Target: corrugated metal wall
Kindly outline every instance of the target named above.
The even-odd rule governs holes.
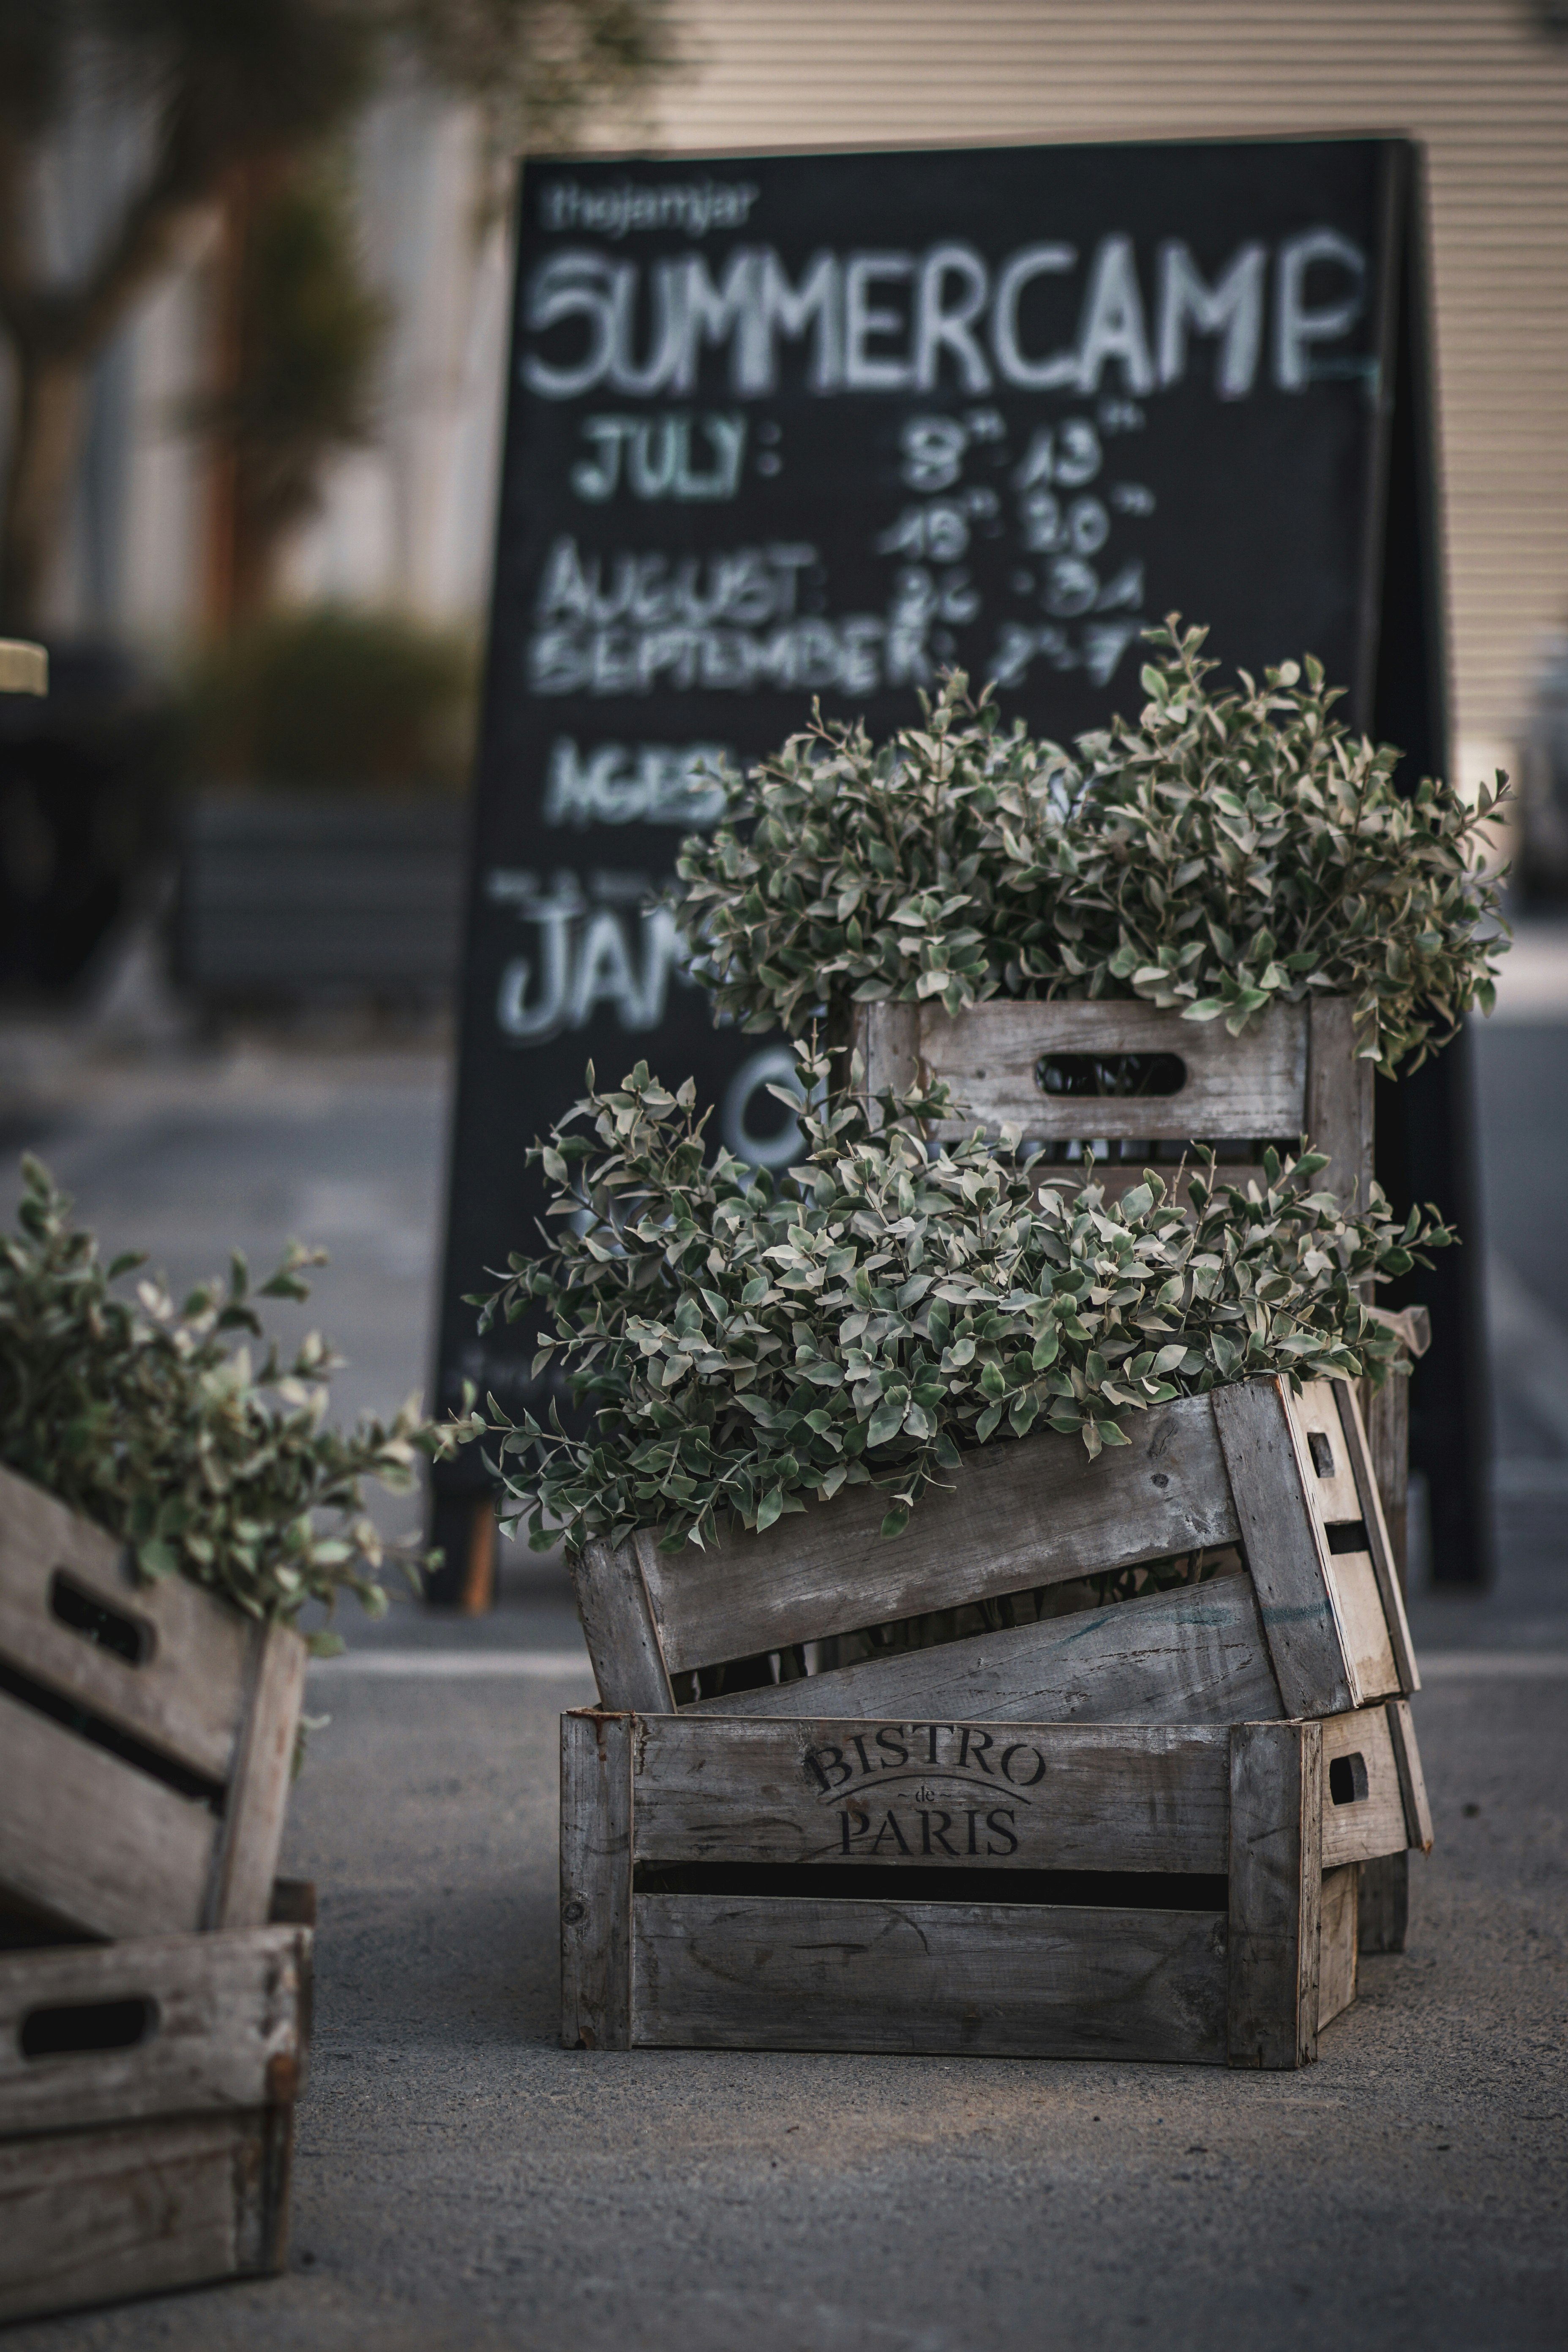
[[[1361,129],[1413,132],[1426,143],[1430,166],[1456,719],[1468,777],[1522,729],[1539,642],[1568,619],[1568,39],[1545,37],[1525,0],[687,0],[679,14],[689,69],[656,102],[659,143],[678,150],[992,140],[1134,138]]]

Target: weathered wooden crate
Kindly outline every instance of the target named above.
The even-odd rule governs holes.
[[[1429,1834],[1405,1704],[1398,1700],[1328,1721],[1142,1727],[911,1717],[753,1719],[584,1711],[563,1717],[562,1766],[563,2038],[568,2046],[797,2048],[1143,2059],[1288,2069],[1315,2059],[1319,2031],[1355,1996],[1357,1869],[1363,1861]]]
[[[7,1791],[0,1818],[0,1909],[75,1933],[117,1937],[264,1925],[280,1840],[307,1658],[304,1642],[287,1627],[264,1627],[182,1579],[139,1585],[113,1538],[25,1481],[0,1469],[0,1780]]]
[[[853,1008],[850,1041],[864,1057],[869,1091],[947,1081],[958,1108],[933,1131],[947,1139],[967,1136],[978,1123],[994,1135],[1005,1124],[1043,1143],[1238,1144],[1274,1140],[1294,1146],[1304,1133],[1331,1159],[1323,1181],[1345,1195],[1359,1180],[1363,1200],[1373,1161],[1373,1099],[1372,1065],[1355,1057],[1349,999],[1322,997],[1273,1008],[1233,1038],[1220,1021],[1198,1024],[1142,1002],[994,999],[950,1016],[938,1003],[864,1004]],[[1046,1091],[1038,1075],[1047,1062],[1077,1055],[1102,1060],[1128,1055],[1164,1057],[1181,1074],[1171,1092],[1089,1096]],[[1142,1160],[1110,1160],[1095,1171],[1112,1195],[1141,1181]],[[1244,1180],[1257,1170],[1224,1154],[1219,1172]]]
[[[311,1934],[303,1927],[276,1927],[0,1955],[0,2322],[208,2282],[278,2272],[285,2261],[294,2100],[302,2089],[310,2028]]]
[[[590,1543],[574,1570],[579,1607],[604,1707],[650,1714],[676,1708],[675,1678],[970,1603],[1000,1601],[1173,1555],[1237,1547],[1245,1571],[1070,1614],[1036,1616],[979,1634],[693,1701],[687,1713],[825,1716],[954,1715],[979,1720],[1219,1724],[1337,1715],[1417,1689],[1418,1676],[1357,1400],[1348,1382],[1315,1382],[1295,1395],[1285,1379],[1267,1377],[1128,1416],[1130,1444],[1090,1461],[1078,1439],[1047,1433],[966,1454],[945,1487],[927,1491],[901,1537],[881,1539],[882,1490],[858,1487],[753,1532],[667,1554],[648,1529],[617,1548]]]

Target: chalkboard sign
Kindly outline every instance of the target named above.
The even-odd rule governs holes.
[[[1402,141],[1340,141],[531,163],[521,182],[517,292],[489,670],[476,808],[438,1383],[443,1410],[468,1378],[514,1410],[534,1400],[523,1333],[479,1336],[462,1296],[534,1238],[541,1195],[524,1171],[525,1146],[581,1091],[586,1062],[611,1082],[642,1056],[669,1083],[693,1075],[727,1144],[763,1163],[788,1160],[795,1129],[765,1087],[788,1067],[783,1045],[711,1027],[706,1001],[683,975],[668,916],[650,908],[681,835],[717,813],[693,778],[773,750],[820,704],[884,734],[916,718],[917,694],[951,664],[997,682],[1005,709],[1060,739],[1141,704],[1139,631],[1173,609],[1212,626],[1211,652],[1253,668],[1309,648],[1349,688],[1357,725],[1376,717],[1387,477],[1413,157]],[[447,1490],[484,1475],[470,1451]]]

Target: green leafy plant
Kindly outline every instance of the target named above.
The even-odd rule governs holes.
[[[333,1609],[340,1592],[350,1590],[373,1616],[384,1612],[387,1596],[375,1577],[387,1554],[362,1504],[362,1482],[369,1477],[399,1493],[412,1488],[417,1454],[448,1451],[455,1433],[432,1428],[412,1397],[386,1423],[367,1416],[347,1435],[324,1422],[328,1379],[340,1361],[313,1332],[286,1362],[271,1344],[258,1368],[235,1335],[263,1336],[255,1298],[301,1300],[310,1295],[301,1272],[322,1256],[292,1244],[277,1270],[253,1291],[243,1257],[233,1256],[227,1280],[199,1286],[178,1308],[160,1284],[143,1279],[130,1298],[114,1287],[144,1262],[133,1253],[104,1264],[92,1234],[73,1224],[70,1203],[37,1160],[25,1158],[16,1232],[0,1238],[0,1461],[126,1542],[143,1579],[183,1574],[258,1619],[291,1621],[312,1600]],[[342,1647],[335,1633],[310,1637],[319,1655]]]
[[[507,1280],[483,1304],[482,1325],[528,1315],[546,1329],[534,1370],[560,1362],[574,1402],[593,1409],[584,1434],[472,1412],[467,1428],[500,1435],[498,1471],[535,1545],[661,1528],[666,1549],[712,1537],[730,1516],[754,1529],[851,1485],[886,1486],[889,1536],[965,1449],[1041,1426],[1079,1434],[1090,1454],[1126,1441],[1126,1416],[1176,1396],[1265,1373],[1384,1377],[1396,1343],[1358,1297],[1359,1285],[1403,1275],[1451,1236],[1420,1211],[1400,1224],[1375,1187],[1364,1213],[1348,1215],[1311,1181],[1327,1162],[1313,1153],[1283,1164],[1273,1151],[1245,1192],[1197,1172],[1181,1205],[1153,1172],[1115,1203],[1091,1181],[1072,1197],[1036,1192],[1038,1160],[976,1137],[935,1152],[921,1124],[948,1108],[945,1087],[916,1098],[826,1093],[828,1056],[797,1046],[804,1158],[777,1183],[721,1150],[710,1162],[690,1080],[673,1095],[641,1063],[616,1091],[590,1091],[531,1155],[554,1186],[555,1238],[540,1258],[513,1257]]]
[[[1075,755],[1003,724],[988,692],[971,701],[963,673],[950,675],[921,727],[875,747],[862,725],[816,723],[744,780],[727,778],[728,818],[710,836],[688,839],[678,862],[687,891],[677,916],[717,1008],[753,1029],[795,1025],[822,1003],[837,1027],[851,1001],[938,999],[951,1013],[991,996],[1139,997],[1238,1033],[1268,1006],[1321,992],[1351,997],[1359,1053],[1391,1070],[1447,1043],[1470,1004],[1492,1008],[1494,960],[1507,943],[1485,848],[1507,779],[1469,804],[1447,783],[1424,779],[1408,796],[1394,788],[1395,750],[1352,738],[1331,714],[1338,696],[1310,656],[1222,695],[1208,689],[1204,630],[1179,631],[1174,618],[1149,634],[1163,653],[1142,672],[1147,702],[1138,718],[1079,738]]]

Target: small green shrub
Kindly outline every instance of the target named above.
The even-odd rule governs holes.
[[[851,1001],[939,999],[950,1013],[991,996],[1141,997],[1195,1021],[1222,1018],[1234,1034],[1270,1004],[1323,992],[1352,998],[1359,1053],[1391,1069],[1447,1043],[1470,1004],[1490,1010],[1500,933],[1498,881],[1484,871],[1486,831],[1507,788],[1503,776],[1470,807],[1449,784],[1426,779],[1406,797],[1394,787],[1397,751],[1347,736],[1317,662],[1288,663],[1227,695],[1209,692],[1202,629],[1179,634],[1173,622],[1149,634],[1163,653],[1142,673],[1148,701],[1138,719],[1079,739],[1076,755],[1003,725],[988,693],[971,702],[962,673],[946,680],[923,726],[874,747],[863,726],[816,723],[744,780],[728,779],[728,821],[683,843],[678,866],[687,889],[677,916],[717,1008],[752,1029],[793,1028],[824,1003],[837,1028]]]
[[[472,752],[476,667],[473,647],[463,634],[433,629],[401,616],[325,606],[271,616],[241,632],[204,660],[193,677],[186,706],[186,765],[194,784],[235,783],[268,789],[463,790]]]
[[[26,1158],[16,1232],[0,1238],[0,1461],[130,1545],[138,1573],[150,1580],[180,1573],[260,1620],[292,1620],[309,1601],[333,1608],[341,1591],[351,1591],[373,1616],[384,1613],[387,1598],[375,1575],[386,1557],[377,1529],[363,1510],[362,1481],[368,1477],[398,1493],[412,1488],[417,1454],[446,1452],[455,1437],[430,1427],[413,1397],[386,1423],[367,1416],[347,1435],[324,1423],[328,1379],[339,1361],[313,1332],[286,1363],[271,1345],[258,1369],[233,1335],[264,1336],[252,1297],[303,1300],[310,1293],[301,1270],[323,1259],[295,1245],[253,1294],[243,1257],[233,1256],[227,1281],[198,1286],[178,1309],[157,1283],[142,1281],[133,1299],[115,1295],[115,1285],[144,1262],[132,1253],[105,1265],[92,1234],[72,1224],[70,1203],[37,1160]],[[314,1635],[318,1654],[342,1646],[334,1633]],[[331,1531],[318,1529],[314,1514],[331,1515]]]
[[[513,1257],[508,1279],[482,1305],[481,1327],[526,1315],[546,1328],[534,1370],[560,1360],[574,1400],[594,1409],[585,1434],[471,1413],[468,1431],[497,1433],[512,1523],[531,1513],[531,1542],[620,1540],[637,1527],[660,1527],[666,1549],[712,1537],[731,1515],[752,1529],[855,1484],[887,1487],[886,1535],[900,1531],[921,1493],[972,1447],[1041,1425],[1079,1434],[1090,1454],[1126,1441],[1125,1416],[1172,1398],[1265,1373],[1384,1377],[1396,1343],[1360,1303],[1358,1285],[1402,1275],[1451,1236],[1416,1211],[1401,1226],[1375,1186],[1364,1213],[1348,1216],[1311,1181],[1327,1162],[1313,1153],[1282,1165],[1272,1150],[1245,1193],[1198,1173],[1179,1205],[1155,1173],[1113,1205],[1092,1181],[1073,1197],[1035,1194],[1036,1160],[975,1137],[932,1154],[920,1122],[948,1108],[945,1087],[919,1099],[826,1094],[827,1058],[798,1046],[804,1159],[778,1184],[722,1151],[710,1163],[690,1080],[673,1096],[640,1064],[616,1091],[589,1093],[530,1155],[552,1184],[556,1238],[540,1258]]]

